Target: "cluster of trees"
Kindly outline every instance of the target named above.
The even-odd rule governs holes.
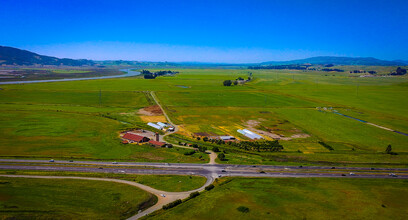
[[[390,75],[405,75],[407,72],[407,70],[400,67],[398,67],[395,72],[390,73]]]
[[[209,142],[218,144],[218,145],[222,144],[226,144],[224,143],[226,142],[220,139],[212,139],[207,137],[203,137],[205,138],[202,138],[203,141],[205,142]],[[198,140],[202,140],[201,139],[200,137],[195,138]]]
[[[321,70],[321,71],[332,72],[330,71],[340,72],[344,72],[344,70],[333,68],[334,69],[330,68],[324,68],[322,69]]]
[[[201,152],[205,152],[207,149],[207,147],[199,146],[196,144],[191,145],[193,146],[191,147],[196,148]]]
[[[244,150],[251,151],[255,151],[259,152],[264,151],[273,152],[277,152],[283,150],[283,146],[280,144],[278,140],[271,141],[267,140],[261,140],[259,141],[251,141],[231,142],[227,142],[232,146],[237,147]]]
[[[276,65],[258,66],[249,66],[248,69],[288,69],[303,70],[307,70],[309,65],[289,64],[291,65]]]
[[[350,73],[365,73],[376,74],[377,72],[376,71],[372,71],[358,70],[352,70],[354,71],[350,71]]]
[[[165,71],[165,70],[163,71],[151,72],[148,70],[142,70],[141,72],[143,75],[145,79],[154,79],[158,76],[167,75],[171,75],[179,73],[180,72],[174,71],[169,71],[171,70]]]
[[[223,85],[226,86],[238,85],[240,81],[242,83],[243,80],[243,83],[250,81],[252,78],[252,76],[249,76],[246,81],[244,78],[240,77],[236,78],[238,79],[232,80],[227,80],[223,81]]]

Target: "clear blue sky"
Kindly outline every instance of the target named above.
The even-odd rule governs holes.
[[[244,62],[252,62],[295,59],[321,55],[351,56],[358,57],[374,57],[382,59],[408,59],[408,0],[250,0],[246,1],[232,0],[201,1],[195,0],[188,1],[120,0],[100,1],[84,0],[0,0],[0,45],[11,46],[29,50],[42,54],[63,57],[98,59],[116,59],[158,61]]]

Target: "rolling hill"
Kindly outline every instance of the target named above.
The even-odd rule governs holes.
[[[399,61],[390,61],[382,60],[370,57],[345,57],[325,56],[317,56],[319,57],[314,57],[303,59],[294,60],[288,61],[273,61],[260,63],[260,65],[278,65],[299,64],[303,64],[307,63],[314,64],[323,64],[346,65],[354,65],[377,66],[390,66],[407,65],[403,62]]]
[[[65,58],[62,59],[54,57],[40,55],[32,52],[11,47],[4,46],[0,46],[0,65],[4,64],[9,65],[56,65],[61,66],[59,65],[68,66],[90,66],[95,65],[94,61],[83,59],[78,60]]]

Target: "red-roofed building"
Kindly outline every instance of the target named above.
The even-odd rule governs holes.
[[[151,141],[147,142],[153,145],[161,147],[162,146],[166,144],[166,143],[161,142],[153,140],[149,140]]]
[[[138,143],[148,142],[150,140],[149,138],[138,135],[131,133],[126,133],[122,138],[129,141],[131,143],[135,142]]]

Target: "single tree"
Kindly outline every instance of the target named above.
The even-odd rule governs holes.
[[[386,153],[389,154],[392,152],[392,146],[389,144],[386,149]]]
[[[218,156],[218,158],[222,161],[226,160],[225,159],[225,154],[224,153],[220,153]]]
[[[224,86],[231,86],[232,85],[232,81],[230,80],[225,80],[223,83]]]

